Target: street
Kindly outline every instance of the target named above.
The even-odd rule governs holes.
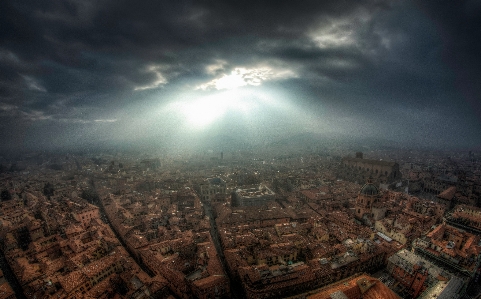
[[[232,298],[236,298],[240,299],[245,297],[242,286],[238,280],[232,278],[230,274],[227,270],[227,266],[225,260],[216,224],[213,216],[212,209],[210,203],[203,203],[205,213],[207,217],[209,217],[211,227],[210,232],[219,257],[223,267],[224,271],[228,276],[230,281],[231,292]]]

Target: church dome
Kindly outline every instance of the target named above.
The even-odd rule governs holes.
[[[366,184],[361,188],[360,193],[364,195],[378,195],[379,193],[379,191],[377,187],[372,184]]]
[[[367,195],[377,195],[379,194],[379,190],[373,183],[373,179],[370,177],[365,185],[361,188],[360,193],[360,194]]]

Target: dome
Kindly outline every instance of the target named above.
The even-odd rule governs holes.
[[[360,194],[367,195],[378,195],[379,193],[379,192],[378,188],[371,183],[367,183],[361,188],[360,193]]]

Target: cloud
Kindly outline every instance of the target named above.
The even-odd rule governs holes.
[[[28,76],[24,75],[23,77],[28,88],[31,90],[43,92],[47,92],[47,91],[35,78]]]
[[[309,35],[310,37],[318,47],[322,49],[333,48],[346,47],[355,45],[357,41],[355,40],[353,32],[357,28],[353,22],[349,20],[340,20],[342,21],[332,20],[330,24],[326,26],[325,24],[318,29],[312,31]]]
[[[205,68],[205,72],[210,75],[216,75],[220,72],[224,71],[226,66],[228,65],[227,61],[223,60],[216,60],[216,62],[212,64],[207,65]]]
[[[424,1],[416,1],[417,5],[421,8],[424,13],[430,17],[436,27],[436,31],[441,36],[442,46],[440,49],[442,53],[443,61],[453,70],[456,77],[456,84],[462,94],[462,100],[465,100],[476,113],[479,120],[481,121],[481,56],[478,54],[481,53],[481,18],[481,4],[479,1],[467,0],[466,1],[442,2],[430,0]]]
[[[253,86],[260,86],[264,81],[279,80],[293,78],[297,76],[293,71],[286,69],[274,69],[270,67],[257,67],[251,68],[237,67],[229,74],[225,74],[206,83],[197,86],[196,89],[207,90],[213,90],[232,89],[248,85]]]
[[[94,122],[99,123],[113,123],[118,121],[118,119],[97,119],[95,120],[94,121]]]
[[[30,111],[21,111],[21,114],[25,120],[34,121],[38,121],[51,120],[52,118],[52,116],[51,115],[47,115],[45,112],[41,111],[32,110]]]
[[[8,111],[17,110],[18,108],[18,106],[13,105],[5,103],[0,103],[0,110],[4,111]]]
[[[0,49],[0,62],[5,63],[11,63],[16,64],[20,63],[20,61],[17,55],[16,55],[10,51]]]
[[[205,65],[205,61],[214,61],[205,70],[208,75],[216,76],[230,68],[222,62],[228,61],[236,65],[255,65],[259,57],[255,46],[260,41],[280,38],[299,39],[321,18],[351,15],[358,6],[373,7],[382,6],[382,1],[361,1],[355,5],[340,4],[335,1],[308,1],[301,7],[294,10],[286,3],[276,3],[251,1],[251,6],[238,3],[194,3],[183,1],[169,2],[159,1],[133,6],[127,1],[78,1],[71,0],[55,3],[29,3],[22,1],[0,3],[0,27],[9,29],[16,34],[6,34],[1,38],[5,53],[12,53],[33,67],[21,73],[43,84],[29,84],[33,91],[36,85],[38,91],[45,89],[51,93],[63,95],[86,92],[113,93],[124,90],[152,90],[166,86],[167,82],[175,84],[174,76],[180,80],[197,75]],[[10,86],[10,93],[19,94]]]
[[[397,2],[389,0],[329,1],[308,0],[297,6],[287,1],[150,1],[135,5],[125,0],[72,0],[47,2],[19,0],[15,1],[0,1],[0,66],[0,126],[17,130],[18,124],[27,122],[48,123],[74,132],[77,127],[113,127],[106,124],[115,123],[116,134],[122,137],[121,123],[138,118],[187,94],[203,95],[232,88],[254,89],[259,86],[277,89],[297,107],[314,111],[330,111],[324,124],[335,130],[340,127],[337,120],[349,116],[351,127],[361,127],[368,122],[372,132],[386,135],[384,124],[386,120],[381,111],[372,117],[373,109],[406,106],[421,110],[436,106],[440,118],[458,114],[467,116],[452,126],[454,132],[467,126],[471,132],[477,123],[466,103],[479,110],[480,54],[479,18],[475,17],[480,8],[475,1],[444,3],[433,1]],[[403,121],[389,120],[392,130],[402,130],[404,122],[423,123],[417,116],[401,113]],[[145,121],[135,123],[137,127],[124,129],[128,132],[167,125],[160,122],[153,126]],[[434,130],[432,122],[425,120],[425,127]],[[98,130],[88,134],[93,138]],[[391,113],[394,120],[396,108]]]
[[[151,72],[151,73],[155,74],[155,80],[147,85],[133,87],[135,91],[139,90],[154,89],[166,84],[167,82],[166,78],[164,77],[160,71],[161,67],[157,66],[150,66],[147,68],[147,72]]]

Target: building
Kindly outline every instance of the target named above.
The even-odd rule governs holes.
[[[401,298],[397,295],[379,280],[366,274],[357,274],[347,278],[310,293],[315,293],[306,297],[308,299],[325,299],[342,298],[355,299],[368,298],[399,299]]]
[[[391,183],[395,181],[400,180],[402,176],[400,170],[399,164],[395,162],[383,161],[378,160],[364,159],[362,153],[358,152],[355,158],[349,157],[344,157],[341,162],[345,169],[345,179],[353,181],[365,181],[368,177],[372,177],[376,182],[381,183]]]
[[[14,299],[16,298],[15,293],[5,278],[2,270],[0,270],[0,299]]]
[[[227,191],[226,190],[226,182],[220,178],[209,178],[211,179],[206,179],[202,184],[201,183],[197,189],[197,190],[201,199],[201,200],[209,202],[210,201],[216,196],[214,195],[220,194],[225,196]]]
[[[446,218],[447,223],[453,226],[455,226],[472,233],[475,234],[481,235],[481,208],[476,207],[462,204],[463,205],[457,205],[454,210],[449,213]]]
[[[405,298],[436,298],[455,299],[461,297],[465,289],[465,281],[461,278],[439,267],[418,255],[405,249],[403,249],[388,258],[387,271],[395,282],[395,290],[404,295]]]
[[[208,233],[202,233],[190,238],[185,238],[160,242],[155,244],[151,244],[140,251],[140,257],[143,263],[152,273],[163,276],[167,279],[170,290],[180,298],[213,298],[230,297],[230,282],[223,270],[213,242]]]
[[[436,201],[444,205],[448,210],[452,209],[457,201],[456,192],[456,188],[455,186],[451,186],[446,189],[436,196]]]
[[[357,197],[355,205],[355,217],[359,220],[370,225],[373,225],[375,221],[382,219],[385,215],[387,208],[382,201],[381,193],[377,187],[373,184],[373,180],[370,176],[367,181],[367,182],[360,190]]]
[[[457,183],[457,177],[451,176],[452,177],[446,176],[440,176],[436,177],[431,176],[427,177],[424,177],[422,183],[424,193],[425,192],[436,194],[438,194],[451,187],[455,187]]]
[[[305,262],[300,261],[284,264],[279,262],[270,266],[268,264],[254,265],[247,265],[241,261],[245,250],[233,250],[225,251],[227,263],[230,269],[235,271],[243,286],[247,298],[279,298],[285,296],[292,296],[305,292],[306,289],[315,289],[361,272],[374,271],[380,268],[384,263],[385,251],[381,248],[367,241],[367,247],[364,252],[357,252],[351,251],[340,253],[329,258],[325,258],[309,260]]]
[[[416,216],[419,218],[431,219],[440,220],[443,216],[447,208],[443,205],[432,201],[422,200],[416,197],[411,197],[408,198],[404,212],[410,215]]]
[[[281,209],[270,209],[264,208],[258,209],[252,206],[250,207],[245,207],[241,209],[235,208],[220,207],[217,213],[216,223],[219,228],[233,227],[242,226],[248,228],[260,228],[272,226],[283,223],[287,223],[291,221],[290,215]]]
[[[269,201],[275,200],[275,193],[266,186],[262,184],[248,188],[242,189],[237,189],[232,195],[232,206],[258,206],[265,205]]]
[[[83,228],[89,226],[91,220],[94,219],[99,219],[100,217],[99,212],[99,208],[91,204],[76,204],[72,209],[72,215],[74,219],[82,223]]]
[[[398,217],[391,217],[382,219],[375,222],[375,229],[379,232],[400,243],[404,245],[413,240],[409,237],[412,235],[413,228],[416,224],[416,219],[412,218],[408,219],[405,215],[398,215]]]
[[[455,227],[443,223],[433,228],[427,235],[417,239],[413,243],[413,247],[416,252],[428,258],[441,264],[451,272],[466,279],[468,283],[472,282],[478,273],[480,268],[481,260],[481,247],[480,236],[469,233]]]

